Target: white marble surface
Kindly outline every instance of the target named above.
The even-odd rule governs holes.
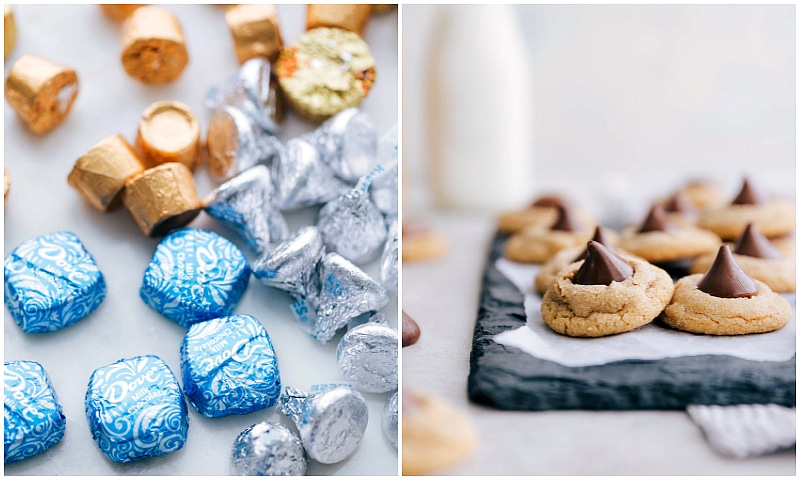
[[[118,132],[132,143],[141,111],[153,101],[167,99],[183,101],[198,115],[204,137],[208,120],[202,101],[209,85],[219,85],[239,68],[221,5],[167,5],[181,22],[191,61],[177,82],[160,86],[144,85],[126,75],[120,62],[119,27],[105,17],[97,5],[17,5],[15,13],[19,34],[17,45],[5,64],[6,73],[14,60],[29,52],[72,66],[79,74],[80,92],[67,120],[48,134],[37,136],[27,131],[7,104],[4,111],[4,162],[11,175],[11,188],[5,203],[4,246],[6,254],[23,241],[48,232],[66,230],[75,232],[94,256],[108,284],[107,298],[94,313],[68,328],[48,334],[24,334],[4,308],[4,360],[24,359],[38,361],[47,369],[67,416],[66,436],[42,455],[5,466],[6,475],[228,475],[232,442],[240,431],[263,420],[288,422],[274,407],[247,415],[208,419],[189,406],[190,424],[186,446],[176,453],[125,464],[114,464],[105,458],[91,438],[82,403],[92,370],[128,356],[155,354],[161,356],[175,373],[180,371],[179,347],[186,330],[147,307],[138,296],[142,275],[159,240],[145,237],[124,209],[107,214],[97,212],[68,185],[66,179],[75,160],[101,138]],[[334,360],[341,333],[325,346],[306,336],[290,314],[288,295],[263,286],[254,279],[233,313],[251,314],[260,320],[270,334],[278,359],[283,385],[307,390],[313,385],[342,382]],[[362,106],[381,134],[398,123],[397,11],[373,18],[364,35],[377,61],[377,82]],[[398,453],[381,431],[381,412],[389,394],[364,394],[369,405],[370,421],[362,443],[351,457],[333,466],[310,462],[309,475],[394,475],[398,470]],[[305,5],[280,5],[278,11],[284,43],[290,44],[304,31]],[[239,239],[202,212],[189,226],[220,232],[238,245],[251,262],[256,258]],[[291,114],[279,137],[285,140],[314,127]],[[313,207],[287,215],[291,230],[316,221]],[[197,191],[201,199],[215,187],[202,167],[196,174]],[[394,295],[383,313],[396,326],[398,298]],[[376,259],[363,267],[375,279],[380,269]]]
[[[419,214],[449,238],[450,249],[446,257],[434,261],[403,264],[403,310],[417,321],[422,332],[419,343],[403,349],[403,388],[430,392],[441,396],[466,412],[475,425],[479,434],[478,444],[473,454],[461,464],[440,473],[446,475],[793,475],[797,472],[795,450],[740,460],[726,458],[713,450],[686,412],[674,411],[593,412],[583,411],[519,412],[499,411],[469,403],[467,396],[467,378],[469,371],[469,359],[483,272],[495,226],[492,218],[449,214]]]

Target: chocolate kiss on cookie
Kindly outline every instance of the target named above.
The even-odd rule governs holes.
[[[585,261],[572,278],[573,284],[588,285],[608,285],[612,282],[619,282],[625,280],[634,273],[633,268],[628,262],[600,243],[595,241],[589,241],[587,247],[587,256]]]
[[[763,195],[751,186],[747,178],[745,177],[741,190],[732,202],[733,205],[757,205],[767,203]]]
[[[697,212],[697,210],[694,206],[688,199],[685,193],[678,191],[671,197],[667,201],[664,206],[665,211],[676,213],[693,214]]]
[[[768,239],[761,234],[756,224],[750,223],[746,228],[741,237],[736,241],[733,253],[764,259],[777,259],[781,257],[780,252],[770,243]]]
[[[402,314],[402,346],[404,347],[412,345],[418,341],[421,332],[417,323],[403,311]]]
[[[564,200],[560,197],[555,195],[547,195],[539,198],[531,204],[531,207],[556,207],[561,206],[565,204]]]
[[[592,241],[599,243],[605,246],[609,249],[613,251],[613,248],[610,241],[604,231],[600,226],[597,226],[593,237]],[[579,256],[571,261],[574,262],[583,260],[587,257],[588,251],[588,246]]]
[[[751,297],[757,294],[758,290],[757,286],[751,277],[744,272],[734,259],[729,247],[726,245],[722,245],[719,250],[716,259],[709,270],[697,285],[698,289],[712,296],[723,298],[734,298]]]
[[[556,207],[558,210],[558,216],[556,221],[551,228],[551,230],[557,230],[569,232],[579,232],[583,230],[583,228],[572,213],[571,209],[562,204]]]
[[[644,233],[652,231],[668,231],[675,227],[667,218],[664,208],[659,205],[654,205],[650,210],[647,217],[638,231],[638,233]]]

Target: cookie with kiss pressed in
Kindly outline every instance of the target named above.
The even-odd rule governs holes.
[[[583,244],[591,238],[594,227],[588,228],[579,221],[570,208],[562,204],[557,206],[558,216],[555,223],[549,227],[537,226],[529,227],[511,236],[504,246],[504,255],[510,260],[523,263],[543,263],[548,261],[561,250]]]
[[[447,239],[441,234],[422,221],[404,221],[402,225],[402,257],[404,261],[420,261],[433,259],[441,257],[447,253],[448,247]]]
[[[586,259],[572,263],[557,275],[552,286],[545,293],[541,307],[541,314],[546,324],[556,332],[573,337],[598,337],[631,331],[653,321],[668,303],[673,293],[672,279],[665,271],[643,260],[632,257],[621,257],[598,242],[589,241]]]
[[[728,245],[722,245],[719,250],[714,263],[705,274],[693,274],[679,280],[675,286],[675,291],[672,299],[661,315],[662,321],[674,328],[694,333],[716,335],[735,335],[770,332],[781,328],[787,324],[791,317],[792,310],[788,301],[773,291],[764,283],[750,277],[736,262]]]

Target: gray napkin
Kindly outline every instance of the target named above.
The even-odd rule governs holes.
[[[796,409],[772,404],[765,405],[740,405],[730,406],[692,405],[687,408],[689,416],[701,429],[714,450],[725,456],[740,458],[762,455],[793,446],[796,442]]]

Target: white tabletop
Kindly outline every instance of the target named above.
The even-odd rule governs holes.
[[[403,310],[415,319],[420,326],[421,336],[417,344],[403,349],[403,389],[437,394],[466,412],[478,431],[478,444],[472,455],[457,466],[439,473],[450,475],[794,475],[796,470],[795,450],[742,460],[726,458],[713,451],[701,432],[684,411],[572,411],[520,412],[500,411],[470,403],[467,397],[467,382],[470,354],[483,273],[495,227],[493,218],[438,213],[421,216],[449,239],[450,249],[445,257],[427,262],[406,262],[403,266]]]
[[[139,297],[142,276],[159,240],[145,237],[123,208],[105,215],[93,209],[65,181],[76,159],[102,138],[117,132],[133,143],[139,115],[152,102],[165,99],[182,101],[191,107],[200,120],[203,137],[209,120],[202,103],[207,89],[234,74],[238,67],[230,33],[224,21],[224,7],[211,5],[166,5],[181,22],[191,61],[177,82],[165,85],[145,85],[127,76],[120,62],[119,26],[105,17],[97,5],[16,5],[14,10],[19,34],[16,46],[5,65],[6,74],[12,62],[27,53],[36,54],[71,67],[79,73],[80,91],[69,117],[54,130],[39,137],[29,132],[6,103],[4,114],[4,162],[10,173],[11,187],[5,203],[4,246],[6,254],[22,242],[42,234],[61,230],[74,231],[93,255],[106,279],[108,296],[95,312],[68,328],[47,334],[25,334],[4,309],[4,360],[35,360],[45,367],[63,406],[67,420],[65,437],[45,453],[4,467],[8,475],[103,475],[126,474],[163,475],[228,475],[232,443],[240,431],[261,420],[292,423],[274,407],[250,414],[208,419],[189,406],[190,424],[186,445],[178,452],[125,464],[115,464],[106,459],[91,437],[83,406],[88,381],[93,370],[124,357],[148,354],[160,355],[177,375],[180,371],[179,348],[186,330],[150,309]],[[233,313],[253,315],[261,321],[273,341],[283,384],[305,391],[318,384],[344,383],[336,366],[336,348],[342,332],[325,346],[307,336],[290,313],[290,297],[253,279]],[[363,105],[381,135],[398,122],[397,10],[371,19],[364,36],[376,60],[377,81]],[[353,455],[337,465],[309,464],[309,475],[395,475],[398,463],[397,450],[385,437],[380,423],[383,407],[391,393],[366,394],[370,418],[365,437]],[[284,43],[292,44],[305,30],[305,5],[279,5],[278,11]],[[241,239],[202,212],[189,226],[216,231],[235,242],[251,262],[256,258]],[[291,114],[278,137],[285,140],[315,128]],[[286,215],[291,230],[316,222],[316,208],[309,208]],[[216,187],[202,167],[194,175],[200,198]],[[383,311],[391,324],[397,326],[397,297],[393,295]],[[361,266],[374,278],[379,278],[378,259]]]

